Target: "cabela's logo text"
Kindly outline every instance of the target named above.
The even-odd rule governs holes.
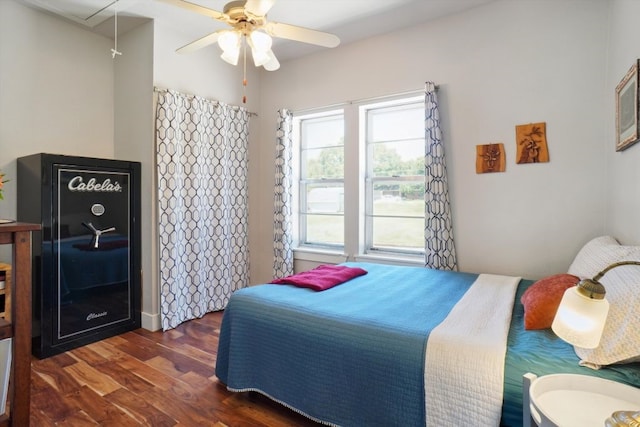
[[[116,181],[112,181],[108,178],[104,179],[101,183],[94,178],[90,178],[86,184],[81,176],[76,176],[71,179],[68,185],[68,189],[71,191],[84,192],[122,192],[122,186]]]

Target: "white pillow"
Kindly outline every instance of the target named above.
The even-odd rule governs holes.
[[[601,271],[613,263],[625,260],[640,260],[640,246],[626,246],[620,245],[616,239],[610,236],[604,236],[595,238],[587,243],[578,253],[569,268],[568,273],[583,278],[592,278]]]
[[[640,305],[640,266],[631,265],[617,267],[606,273],[600,281],[606,288],[606,297],[610,304],[610,308],[600,344],[596,349],[587,349],[574,347],[576,353],[581,359],[580,364],[596,369],[606,365],[621,363],[628,363],[640,361],[640,315],[638,309]],[[611,236],[603,236],[592,240],[585,245],[578,254],[569,269],[569,273],[577,276],[591,278],[608,266],[616,262],[631,260],[640,262],[640,246],[622,246]]]
[[[600,281],[606,288],[606,297],[610,304],[610,308],[601,340],[599,346],[593,349],[574,348],[576,353],[581,359],[581,364],[596,369],[606,365],[622,363],[640,362],[640,313],[637,309],[640,305],[640,266],[630,265],[615,268],[606,273]],[[640,261],[640,257],[633,260]]]

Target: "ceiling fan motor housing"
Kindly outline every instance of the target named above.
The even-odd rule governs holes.
[[[245,9],[246,0],[238,0],[227,3],[224,7],[223,13],[228,16],[229,20],[228,22],[232,25],[245,22],[249,23],[255,26],[259,26],[264,24],[265,18],[264,16],[260,17],[252,14]]]

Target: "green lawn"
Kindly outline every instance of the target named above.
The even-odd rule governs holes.
[[[420,249],[424,248],[424,218],[374,218],[374,245],[403,248]],[[307,236],[310,242],[323,242],[342,245],[344,243],[343,238],[344,220],[342,216],[320,215],[309,214]],[[379,200],[374,203],[374,215],[383,215],[415,216],[424,214],[424,200],[395,201]]]

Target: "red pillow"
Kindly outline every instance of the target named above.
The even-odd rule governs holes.
[[[530,330],[550,328],[563,295],[566,289],[576,285],[580,281],[579,277],[568,274],[557,274],[539,280],[529,287],[524,293],[521,298],[525,313],[524,319],[525,329]]]

